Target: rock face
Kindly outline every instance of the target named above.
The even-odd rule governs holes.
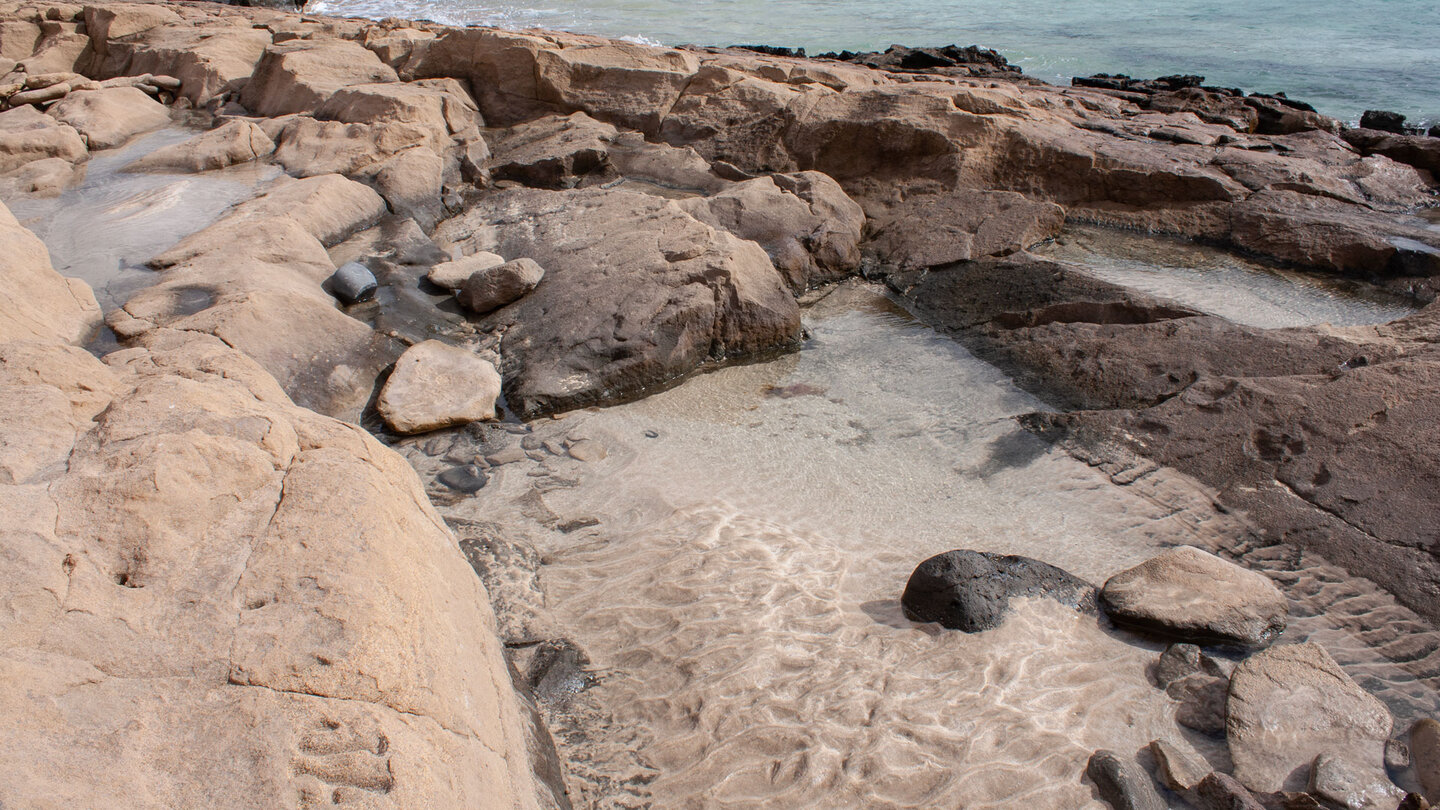
[[[137,134],[164,126],[170,121],[168,109],[134,86],[73,92],[49,111],[58,120],[75,128],[92,151],[117,147]]]
[[[536,288],[544,277],[545,270],[532,259],[520,258],[503,264],[476,270],[469,275],[458,290],[458,300],[463,307],[478,314],[485,314],[515,302]]]
[[[1254,647],[1270,644],[1285,629],[1289,605],[1280,590],[1264,575],[1240,567],[1199,549],[1181,546],[1108,579],[1100,594],[1101,604],[1117,623],[1191,642],[1233,644]]]
[[[1000,626],[1008,612],[1011,598],[1045,597],[1080,610],[1094,609],[1094,587],[1054,566],[1025,557],[967,550],[954,550],[929,558],[918,566],[909,579],[901,599],[906,614],[915,621],[937,622],[946,627],[974,633]]]
[[[545,282],[514,305],[499,311],[498,318],[508,329],[501,354],[507,401],[523,416],[576,407],[663,385],[707,362],[795,345],[800,335],[799,309],[764,252],[755,244],[715,230],[689,216],[673,202],[643,194],[588,189],[572,191],[515,190],[498,193],[436,230],[440,243],[465,256],[487,249],[502,255],[529,257],[545,268]]]
[[[1440,802],[1440,723],[1429,717],[1416,722],[1410,731],[1410,749],[1415,772],[1426,798],[1433,802]]]
[[[1383,752],[1393,724],[1389,713],[1381,703],[1354,683],[1322,648],[1312,643],[1272,647],[1240,663],[1232,677],[1227,706],[1226,730],[1236,778],[1249,789],[1261,792],[1304,789],[1311,765],[1318,755],[1334,753],[1344,757],[1352,769],[1363,774],[1367,784],[1388,784],[1383,767]]]
[[[198,172],[225,168],[229,166],[252,161],[270,154],[275,150],[275,143],[255,124],[247,121],[231,121],[182,143],[159,149],[127,165],[124,171],[179,171]]]
[[[377,408],[389,427],[398,433],[411,434],[469,422],[496,418],[495,404],[501,390],[501,379],[494,366],[467,350],[430,339],[411,347],[399,358],[377,401]]]
[[[19,223],[4,205],[0,203],[0,255],[4,256],[4,285],[0,287],[0,308],[6,315],[0,319],[0,342],[28,340],[77,344],[84,343],[101,325],[101,311],[92,290],[82,280],[60,277],[51,267],[48,252],[42,242]]]

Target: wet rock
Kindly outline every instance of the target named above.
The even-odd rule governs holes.
[[[1419,794],[1415,793],[1407,793],[1397,808],[1397,810],[1431,810],[1432,805],[1426,798]]]
[[[1088,761],[1086,773],[1098,790],[1102,798],[1117,810],[1165,810],[1166,805],[1155,790],[1149,776],[1133,761],[1123,760],[1112,751],[1101,750],[1095,752]]]
[[[1411,755],[1416,774],[1426,798],[1434,802],[1440,802],[1440,722],[1430,718],[1425,718],[1416,722],[1410,731],[1409,740]]]
[[[1231,776],[1218,772],[1212,772],[1197,783],[1187,796],[1198,810],[1264,810],[1265,806],[1242,785]]]
[[[342,88],[379,82],[395,82],[398,78],[394,70],[380,61],[374,53],[359,45],[344,40],[322,39],[273,45],[265,49],[239,99],[247,108],[268,117],[313,111]]]
[[[1260,192],[1236,207],[1230,238],[1237,246],[1297,264],[1345,272],[1360,272],[1376,274],[1440,275],[1440,237],[1421,228],[1408,227],[1383,214],[1337,200],[1288,191],[1268,190]]]
[[[1163,688],[1168,687],[1172,682],[1191,675],[1203,674],[1215,677],[1228,677],[1228,672],[1213,658],[1203,653],[1197,645],[1185,643],[1175,643],[1168,646],[1156,663],[1155,672],[1156,681]]]
[[[485,456],[486,462],[492,466],[498,466],[517,462],[526,458],[525,449],[517,444],[507,447]]]
[[[535,289],[545,276],[545,270],[533,259],[521,258],[495,266],[476,270],[469,275],[457,293],[459,303],[468,310],[481,314],[485,314],[515,302]]]
[[[486,249],[506,256],[528,256],[546,269],[545,280],[532,292],[490,318],[506,327],[503,373],[508,403],[524,417],[611,400],[673,380],[706,362],[795,346],[800,334],[799,308],[761,247],[700,223],[668,200],[621,190],[550,191],[515,188],[488,196],[464,215],[441,224],[435,233],[442,246],[465,255]]]
[[[374,275],[367,267],[357,262],[350,262],[340,267],[326,282],[327,286],[332,293],[346,305],[351,305],[372,299],[378,287],[378,283]]]
[[[1322,753],[1316,757],[1310,769],[1309,792],[1334,805],[1349,810],[1389,810],[1404,796],[1404,791],[1392,784],[1382,771],[1357,767],[1350,759],[1330,753]]]
[[[1440,172],[1440,139],[1415,135],[1399,134],[1361,128],[1345,130],[1342,134],[1344,140],[1365,155],[1377,154],[1436,174]]]
[[[1384,745],[1390,734],[1392,719],[1382,703],[1356,685],[1321,647],[1310,643],[1272,647],[1240,663],[1231,679],[1227,708],[1226,730],[1237,779],[1249,789],[1261,792],[1303,789],[1310,765],[1321,753],[1338,752],[1347,758],[1355,769],[1375,784],[1385,781],[1383,766]]]
[[[572,458],[584,462],[600,461],[605,459],[608,454],[606,447],[598,441],[587,439],[581,439],[570,445],[567,452]]]
[[[266,187],[264,195],[236,207],[222,222],[233,217],[247,219],[285,218],[294,222],[326,246],[337,244],[356,232],[366,229],[381,219],[387,212],[385,201],[374,191],[363,184],[332,174],[296,180],[283,177]],[[153,266],[162,267],[177,260],[177,253],[183,255],[182,246],[192,241],[193,236],[150,262]]]
[[[1094,587],[1056,567],[1026,557],[968,550],[954,550],[929,558],[918,566],[909,578],[901,600],[906,615],[915,621],[939,623],[948,628],[971,632],[980,632],[998,626],[1008,613],[1010,600],[1017,597],[1045,597],[1080,610],[1094,609]]]
[[[75,128],[85,140],[90,150],[108,149],[121,145],[135,135],[164,126],[170,121],[169,110],[135,87],[117,87],[108,89],[90,90],[71,93],[51,108],[49,113],[58,120]]]
[[[1257,648],[1271,643],[1285,628],[1289,605],[1281,592],[1266,576],[1243,568],[1199,549],[1182,545],[1108,579],[1100,594],[1101,604],[1116,623],[1192,642],[1232,644]]]
[[[853,53],[848,51],[822,54],[816,58],[845,61],[885,70],[933,72],[962,75],[1020,74],[1020,68],[1012,65],[998,52],[972,45],[963,47],[955,45],[913,48],[896,44],[889,47],[886,51]]]
[[[1157,780],[1172,790],[1184,794],[1200,783],[1212,770],[1208,763],[1195,754],[1169,742],[1157,739],[1150,743],[1149,750],[1154,759]]]
[[[1166,689],[1167,695],[1180,703],[1176,711],[1176,720],[1180,725],[1205,734],[1217,736],[1225,734],[1225,725],[1228,679],[1204,674],[1192,674],[1171,682]]]
[[[495,404],[500,392],[501,380],[493,365],[468,350],[435,340],[428,340],[411,347],[399,358],[377,401],[377,408],[389,427],[396,432],[406,434],[419,433],[444,427],[495,418]]]
[[[443,471],[437,476],[437,481],[450,489],[467,494],[476,492],[485,486],[488,480],[487,474],[476,465],[464,465],[450,468]]]
[[[124,171],[177,171],[200,172],[225,168],[229,166],[252,161],[270,154],[275,150],[275,143],[256,125],[247,121],[231,121],[182,143],[159,149],[127,165]]]
[[[1380,110],[1365,110],[1361,117],[1360,126],[1364,128],[1399,134],[1405,134],[1404,124],[1406,117],[1402,114]]]
[[[481,252],[433,265],[425,277],[432,283],[445,289],[456,290],[462,288],[467,280],[477,272],[505,265],[505,259],[497,254],[486,251]]]
[[[1056,204],[1031,200],[1020,194],[1000,191],[958,191],[940,196],[918,196],[880,210],[872,227],[872,242],[884,261],[895,264],[901,271],[923,269],[993,256],[1005,256],[1021,251],[1058,234],[1064,221],[1064,209]]]
[[[0,203],[0,255],[4,256],[4,284],[0,286],[0,341],[38,340],[50,342],[83,344],[100,325],[100,308],[90,287],[81,280],[62,277],[52,267],[48,252],[41,241],[21,225],[4,205]]]

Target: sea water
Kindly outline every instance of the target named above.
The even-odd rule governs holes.
[[[893,43],[921,46],[976,44],[997,49],[1031,76],[1063,85],[1073,76],[1109,72],[1148,78],[1179,73],[1204,75],[1209,84],[1262,92],[1282,91],[1340,119],[1356,121],[1365,109],[1388,109],[1406,114],[1412,123],[1440,123],[1440,4],[1431,0],[1315,0],[1302,4],[1279,0],[1074,0],[1062,3],[1051,0],[689,0],[683,3],[652,0],[533,0],[515,5],[475,0],[311,0],[306,9],[318,13],[377,17],[424,18],[447,24],[550,28],[628,38],[659,44],[764,44],[806,48],[812,55],[829,50],[881,50]]]

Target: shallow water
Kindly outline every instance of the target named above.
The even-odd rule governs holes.
[[[976,636],[910,623],[897,600],[914,565],[937,552],[963,547],[1034,556],[1097,582],[1176,543],[1223,548],[1245,533],[1243,523],[1216,511],[1204,490],[1162,469],[1124,485],[1021,431],[1010,417],[1045,406],[959,346],[908,318],[871,287],[849,282],[806,314],[813,338],[797,356],[709,373],[639,402],[535,423],[541,438],[595,439],[610,449],[607,459],[583,464],[560,454],[498,467],[479,496],[446,506],[447,515],[497,522],[539,546],[551,612],[590,658],[589,686],[565,710],[561,751],[574,765],[575,788],[596,806],[719,807],[1100,807],[1081,775],[1091,751],[1107,747],[1131,756],[1156,737],[1190,746],[1224,767],[1223,745],[1174,724],[1174,704],[1149,681],[1148,668],[1163,647],[1042,600],[1022,603],[1002,627]],[[1343,598],[1394,624],[1393,603],[1365,583],[1303,569],[1294,576],[1297,620],[1286,641],[1319,638],[1403,717],[1438,708],[1433,654],[1416,669],[1387,660],[1354,624],[1329,619],[1324,606]],[[1405,627],[1404,657],[1437,647],[1433,632],[1421,623]],[[568,533],[535,525],[537,502],[551,526],[583,526]],[[430,471],[415,442],[408,452],[424,475]],[[1255,552],[1261,567],[1295,567]]]
[[[1066,85],[1072,76],[1104,72],[1150,77],[1180,73],[1202,73],[1211,84],[1264,92],[1283,91],[1339,118],[1356,121],[1364,109],[1391,109],[1409,116],[1412,123],[1440,121],[1440,47],[1440,5],[1426,0],[1314,0],[1297,13],[1296,4],[1282,0],[1206,0],[1199,2],[1107,0],[1061,3],[1038,0],[697,0],[681,3],[652,0],[554,0],[508,3],[474,0],[311,0],[306,9],[319,13],[434,19],[443,23],[555,28],[674,44],[762,44],[805,47],[813,54],[829,50],[882,50],[893,42],[910,45],[977,44],[997,49],[1032,76]]]
[[[1031,251],[1080,270],[1088,275],[1247,325],[1271,328],[1327,324],[1342,326],[1383,323],[1408,315],[1417,308],[1412,301],[1354,281],[1289,270],[1248,259],[1233,253],[1183,240],[1080,225],[1069,225],[1060,237]]]
[[[136,291],[157,282],[160,276],[143,265],[146,261],[217,219],[230,206],[255,196],[259,188],[280,174],[278,167],[253,163],[200,174],[128,173],[119,170],[148,153],[193,137],[201,131],[182,127],[169,127],[140,136],[120,148],[92,153],[82,182],[51,198],[28,196],[5,201],[16,217],[46,243],[54,268],[63,275],[80,278],[91,285],[103,310],[107,313],[123,304]]]

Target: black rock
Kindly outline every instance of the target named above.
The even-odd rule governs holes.
[[[377,279],[368,267],[358,262],[350,262],[343,265],[326,281],[325,286],[332,295],[347,305],[363,302],[373,298],[378,287]]]
[[[1087,775],[1096,786],[1102,798],[1117,810],[1165,810],[1166,805],[1157,792],[1150,777],[1135,762],[1122,760],[1113,752],[1102,750],[1095,752],[1089,760],[1087,767]]]
[[[1124,74],[1102,74],[1085,77],[1072,77],[1072,86],[1086,87],[1152,94],[1159,92],[1172,92],[1187,88],[1197,88],[1203,85],[1204,77],[1196,75],[1174,75],[1161,77],[1154,79],[1136,79]],[[1229,94],[1233,91],[1228,88],[1205,88]]]
[[[817,57],[851,62],[879,69],[925,72],[936,71],[974,75],[1007,74],[1020,74],[1022,69],[1011,64],[997,51],[972,45],[963,47],[952,45],[936,48],[912,48],[901,45],[893,45],[883,53],[871,52],[855,53],[848,51],[826,53]]]
[[[791,57],[806,58],[806,52],[804,48],[793,48],[763,45],[743,44],[732,46],[739,49],[750,51],[772,56],[783,57]]]
[[[977,633],[999,625],[1007,614],[1011,597],[1045,597],[1085,612],[1095,612],[1095,587],[1056,567],[1027,557],[966,550],[953,550],[930,558],[919,565],[909,579],[901,600],[906,615],[916,621],[937,622],[948,628]]]
[[[451,489],[465,493],[473,493],[484,487],[488,480],[487,475],[478,467],[474,465],[464,465],[450,468],[440,473],[436,478],[440,483]]]
[[[1427,134],[1429,137],[1436,138],[1440,138],[1440,124],[1432,126],[1428,129]]]
[[[1193,805],[1201,810],[1264,810],[1265,806],[1241,784],[1232,777],[1224,773],[1214,772],[1204,778],[1187,797]],[[1286,801],[1282,806],[1289,808],[1298,806],[1299,802]]]
[[[1360,124],[1362,128],[1380,130],[1400,134],[1405,134],[1405,116],[1398,113],[1379,110],[1368,110],[1363,113]]]

